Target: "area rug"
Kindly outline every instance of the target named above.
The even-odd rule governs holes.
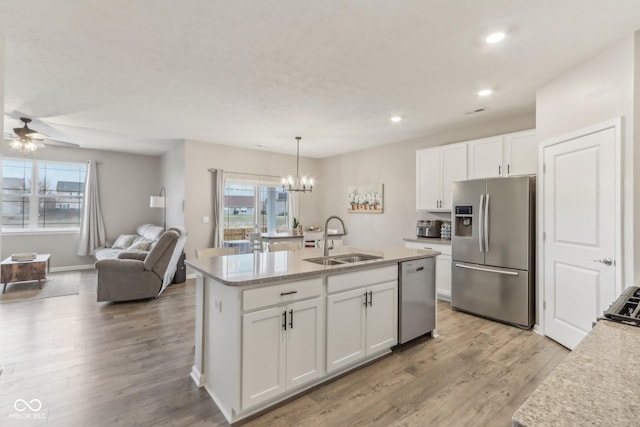
[[[50,278],[42,283],[42,289],[39,289],[38,281],[11,283],[7,284],[6,292],[0,294],[0,303],[6,303],[32,300],[62,296],[79,294],[79,281],[75,280],[62,280],[62,278]],[[1,292],[5,284],[0,284],[0,292]]]

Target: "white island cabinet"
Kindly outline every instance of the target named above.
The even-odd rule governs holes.
[[[256,304],[262,309],[242,313],[242,362],[241,366],[242,384],[242,408],[246,409],[321,377],[323,373],[323,355],[324,351],[323,326],[322,279],[318,278],[301,282],[294,282],[277,286],[243,291],[243,307],[253,309]],[[282,303],[283,296],[290,301],[297,302]],[[279,303],[275,307],[261,308],[275,303]]]
[[[394,247],[368,251],[368,255],[376,255],[378,259],[347,264],[319,265],[306,260],[322,255],[320,249],[249,254],[188,260],[186,264],[197,272],[196,299],[195,361],[191,376],[198,386],[204,387],[229,422],[239,421],[346,371],[367,363],[390,352],[397,342],[398,262],[436,256],[438,252]],[[349,247],[336,250],[336,254],[354,254]]]
[[[331,373],[358,362],[381,351],[386,351],[397,343],[397,290],[398,266],[391,266],[327,277],[327,363],[327,371]]]

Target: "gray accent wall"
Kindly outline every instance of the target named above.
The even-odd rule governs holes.
[[[30,158],[65,161],[83,161],[94,160],[98,161],[98,175],[100,190],[100,199],[108,241],[112,242],[121,234],[132,234],[139,223],[161,223],[162,219],[161,209],[153,209],[149,207],[149,197],[158,192],[161,186],[161,158],[157,156],[138,155],[97,150],[91,150],[55,147],[46,147],[35,152]],[[38,233],[2,234],[2,259],[16,252],[28,252],[51,253],[51,268],[68,269],[80,266],[93,265],[93,257],[80,257],[76,255],[79,236],[79,232],[53,233]],[[12,153],[5,152],[5,156]]]

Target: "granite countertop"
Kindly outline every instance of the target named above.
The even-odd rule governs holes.
[[[406,237],[402,240],[410,242],[425,243],[438,244],[451,245],[451,239],[436,238],[424,237]]]
[[[349,247],[344,247],[329,251],[331,255],[337,255],[355,253],[361,253],[380,256],[383,258],[346,264],[326,266],[305,261],[306,258],[322,257],[322,249],[316,248],[307,248],[296,251],[286,251],[245,254],[208,258],[188,259],[185,264],[208,277],[230,286],[241,286],[261,284],[301,278],[308,278],[325,274],[366,268],[370,268],[439,255],[439,251],[412,249],[401,247],[369,247],[365,248]]]
[[[574,350],[556,368],[517,411],[512,418],[512,425],[517,427],[532,426],[583,426],[587,425],[636,426],[640,424],[640,401],[638,397],[640,390],[640,328],[613,322],[601,320]]]

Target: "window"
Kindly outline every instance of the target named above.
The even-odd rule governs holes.
[[[224,202],[224,240],[246,240],[246,233],[251,232],[257,227],[260,232],[274,232],[281,228],[287,228],[289,223],[288,193],[284,192],[278,182],[272,182],[228,179],[225,185]]]
[[[82,217],[84,186],[86,171],[86,163],[68,163],[39,160],[31,160],[12,158],[4,158],[3,163],[3,180],[2,227],[3,231],[12,230],[50,230],[57,229],[70,230],[79,229]]]

